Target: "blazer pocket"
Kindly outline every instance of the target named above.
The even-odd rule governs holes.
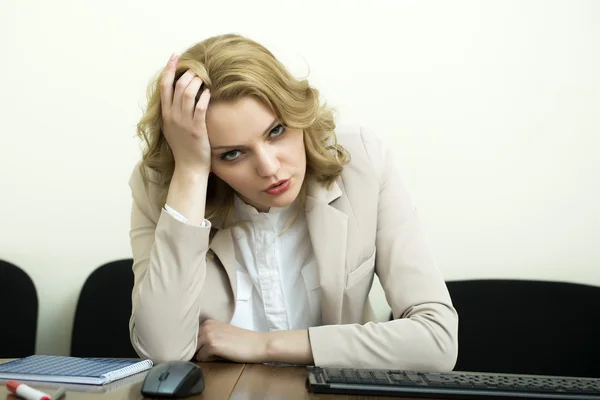
[[[370,273],[374,269],[375,265],[376,254],[376,250],[374,250],[373,254],[357,268],[348,274],[346,282],[346,289],[350,288],[359,281]]]

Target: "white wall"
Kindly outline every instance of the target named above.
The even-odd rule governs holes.
[[[128,233],[130,199],[127,179],[139,155],[139,145],[134,135],[149,78],[163,66],[170,54],[217,33],[238,32],[264,43],[299,76],[310,70],[310,78],[330,104],[339,109],[339,122],[365,124],[387,141],[394,152],[420,212],[442,271],[448,279],[487,277],[556,279],[600,285],[600,118],[600,2],[567,0],[525,1],[300,1],[133,1],[3,0],[0,4],[0,102],[2,150],[0,160],[0,257],[21,266],[32,276],[39,291],[40,308],[37,352],[67,355],[75,301],[87,274],[104,262],[130,256]]]

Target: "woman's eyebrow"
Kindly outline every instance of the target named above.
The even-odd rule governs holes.
[[[241,145],[228,145],[224,146],[216,146],[212,147],[213,151],[225,149],[246,149],[247,146]],[[264,136],[268,134],[278,122],[276,118],[268,127],[263,133],[262,136]]]

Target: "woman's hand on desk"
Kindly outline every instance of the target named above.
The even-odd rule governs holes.
[[[266,338],[263,333],[242,329],[229,324],[209,319],[204,321],[200,326],[198,337],[198,351],[196,357],[196,361],[212,361],[219,358],[224,358],[235,362],[248,363],[258,363],[263,362],[266,352]]]
[[[196,361],[212,361],[219,358],[224,358],[234,362],[249,363],[277,362],[297,364],[313,364],[313,359],[307,330],[298,330],[259,332],[242,329],[229,324],[213,320],[206,320],[200,326],[198,337],[198,351],[196,357]]]

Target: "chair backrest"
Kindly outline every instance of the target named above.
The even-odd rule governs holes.
[[[131,313],[131,296],[134,280],[132,269],[133,259],[123,259],[105,264],[96,269],[86,280],[80,293],[76,309],[72,333],[71,348],[71,355],[77,357],[139,358],[131,345],[128,326]]]
[[[459,316],[459,355],[455,370],[592,377],[600,377],[600,287],[572,283],[518,280],[470,280],[446,282]]]
[[[35,285],[27,273],[18,267],[8,262],[0,260],[0,281],[2,285],[0,292],[0,303],[2,307],[2,318],[4,322],[0,331],[0,358],[21,358],[35,353],[35,348],[38,312],[38,299]]]

